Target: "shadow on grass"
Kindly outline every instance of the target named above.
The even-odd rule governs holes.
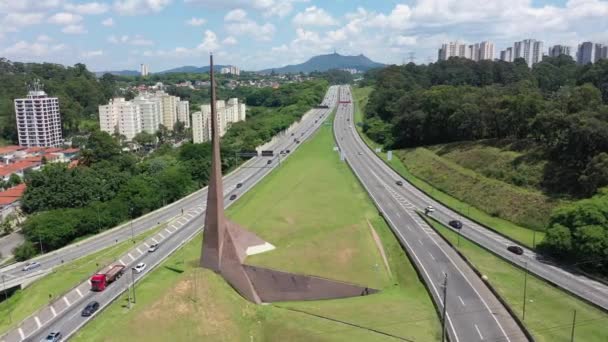
[[[184,270],[182,269],[170,266],[165,266],[163,267],[173,272],[180,274],[184,272]]]

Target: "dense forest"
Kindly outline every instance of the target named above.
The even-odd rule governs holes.
[[[555,256],[593,268],[608,271],[608,210],[606,204],[606,191],[599,188],[608,186],[608,60],[582,66],[576,65],[569,55],[554,58],[546,57],[531,70],[522,58],[510,63],[499,61],[473,61],[457,58],[428,65],[393,66],[367,73],[365,83],[375,85],[366,108],[363,129],[370,138],[390,148],[404,148],[461,141],[473,141],[485,139],[506,139],[536,148],[547,162],[541,184],[544,191],[555,196],[565,196],[575,199],[596,196],[556,210],[547,231],[548,237],[540,247]],[[587,262],[591,257],[595,262]]]
[[[25,177],[27,189],[22,200],[22,208],[29,216],[22,229],[27,241],[15,250],[17,260],[25,260],[42,250],[47,251],[59,248],[80,237],[93,234],[115,226],[128,219],[137,217],[181,198],[207,184],[211,157],[210,143],[198,144],[187,143],[176,149],[169,144],[162,145],[151,155],[143,157],[133,153],[122,152],[119,142],[113,137],[104,132],[94,131],[89,135],[82,151],[79,166],[69,169],[65,164],[48,164],[43,170],[29,173]],[[266,99],[272,99],[267,107],[256,108],[249,112],[247,121],[234,125],[222,139],[222,166],[224,171],[230,170],[243,161],[235,156],[235,152],[251,150],[256,146],[267,141],[277,132],[285,128],[298,119],[311,107],[321,102],[328,86],[327,82],[320,80],[283,86],[266,94]]]
[[[59,98],[64,134],[68,135],[78,131],[80,122],[84,119],[96,119],[99,105],[105,103],[118,92],[114,76],[108,74],[97,80],[95,75],[86,69],[85,64],[77,64],[72,67],[66,67],[62,65],[49,63],[27,63],[13,62],[0,58],[0,127],[0,138],[15,143],[17,142],[13,99],[27,96],[27,85],[36,79],[40,79],[45,91],[48,94]]]

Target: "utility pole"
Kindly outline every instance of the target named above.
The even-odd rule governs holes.
[[[8,294],[6,286],[5,276],[6,275],[2,274],[3,287],[3,291],[5,296],[5,303],[8,299]],[[8,310],[9,318],[9,323],[12,323],[12,317],[11,310]]]
[[[574,311],[573,318],[571,334],[571,338],[570,342],[574,342],[575,331],[576,317],[576,308]]]
[[[39,237],[39,242],[41,254],[44,254],[43,246],[42,244],[40,234]]]
[[[536,232],[537,231],[533,230],[533,237],[532,246],[534,250],[535,247],[535,238]]]
[[[444,279],[443,290],[443,303],[442,324],[442,342],[446,342],[446,326],[447,306],[447,284],[448,278],[447,273],[444,273],[445,277]]]
[[[128,309],[131,309],[132,302],[131,301],[131,290],[130,285],[127,279],[125,279],[127,283],[128,300]]]
[[[136,303],[136,295],[135,288],[134,275],[135,271],[132,267],[131,272],[131,277],[133,293],[133,303]]]
[[[527,262],[525,262],[524,265],[525,269],[524,276],[524,282],[523,301],[523,308],[522,321],[525,321],[526,304],[527,298],[526,300],[527,288],[527,272],[528,274]]]
[[[133,209],[134,208],[130,207],[131,221],[130,219],[131,234],[132,242],[135,243],[134,238],[133,220]]]
[[[460,247],[460,243],[461,233],[462,226],[460,229],[457,229],[458,233],[458,235],[457,246]]]

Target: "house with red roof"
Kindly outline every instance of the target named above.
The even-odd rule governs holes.
[[[27,186],[23,183],[16,186],[0,192],[0,218],[3,220],[9,215],[14,212],[17,211],[20,205],[20,200],[24,193]]]

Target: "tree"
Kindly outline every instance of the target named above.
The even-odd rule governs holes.
[[[15,173],[11,174],[7,183],[7,185],[8,187],[12,187],[22,183],[22,180],[20,176]]]
[[[33,243],[29,241],[25,241],[20,245],[13,249],[13,251],[12,251],[16,261],[24,261],[29,259],[35,256],[39,251],[40,250],[36,248]]]
[[[134,142],[142,146],[146,146],[155,144],[156,142],[156,136],[147,132],[143,131],[139,133],[133,138]]]
[[[584,190],[585,194],[589,196],[594,194],[598,188],[608,186],[608,153],[602,152],[599,154],[594,156],[589,162],[579,178],[579,181]]]

